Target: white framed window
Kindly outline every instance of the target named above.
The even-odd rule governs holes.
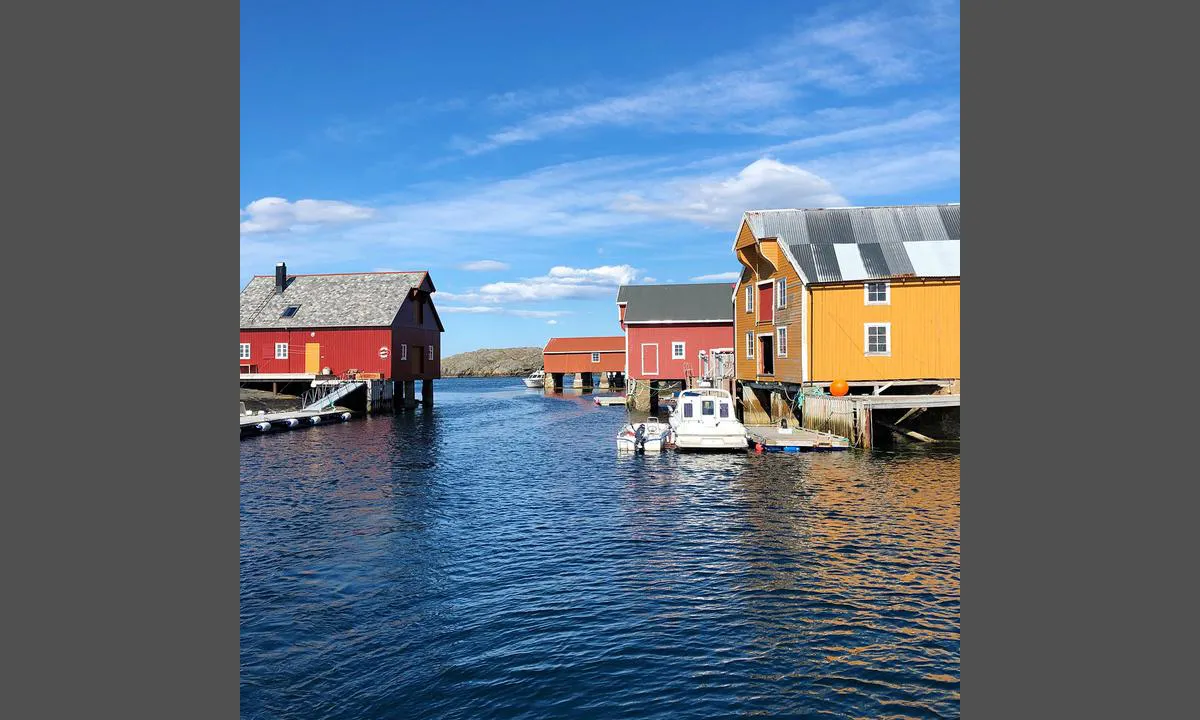
[[[288,359],[288,343],[275,343],[275,359]]]
[[[776,287],[776,308],[787,308],[787,282],[785,278],[781,278],[777,280]]]
[[[408,354],[407,350],[408,348],[407,344],[400,344],[400,361],[406,361]]]
[[[684,359],[686,356],[686,347],[684,342],[678,341],[674,341],[672,344],[672,359]]]
[[[240,343],[240,359],[246,360],[251,359],[251,343]]]
[[[890,288],[888,282],[866,282],[864,288],[864,297],[866,305],[890,305]]]
[[[890,323],[864,323],[864,354],[870,356],[890,356],[891,352],[890,331]]]
[[[777,337],[776,341],[777,355],[779,357],[787,357],[788,329],[785,325],[784,327],[777,327],[776,332]]]
[[[746,335],[746,358],[754,358],[754,347],[755,341],[753,332],[748,332]]]
[[[598,352],[592,352],[591,355],[591,363],[599,363],[601,354]]]
[[[754,285],[747,285],[745,289],[745,311],[748,313],[753,312],[754,308]]]
[[[430,345],[427,348],[427,360],[431,361],[434,360],[434,346]]]

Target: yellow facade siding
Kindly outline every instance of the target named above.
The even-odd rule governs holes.
[[[811,286],[810,327],[811,381],[848,380],[956,379],[960,377],[960,280],[915,279],[890,281],[890,305],[866,305],[863,282],[832,286]],[[865,323],[890,323],[890,356],[868,356],[864,354]]]

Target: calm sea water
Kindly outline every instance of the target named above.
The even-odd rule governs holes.
[[[244,718],[708,718],[741,716],[915,718],[959,716],[959,458],[956,451],[919,449],[835,453],[617,456],[614,435],[625,419],[625,408],[596,408],[586,396],[544,396],[513,379],[438,380],[435,408],[241,440],[241,705]]]

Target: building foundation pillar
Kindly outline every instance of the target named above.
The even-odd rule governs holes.
[[[434,379],[422,379],[422,405],[427,408],[433,406],[434,402]]]
[[[403,382],[403,407],[406,409],[412,409],[416,407],[415,386],[415,380],[407,380]]]

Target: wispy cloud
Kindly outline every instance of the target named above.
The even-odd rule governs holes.
[[[548,326],[549,325],[554,325],[559,324],[557,320],[552,319],[547,321]]]
[[[439,312],[473,314],[499,314],[527,318],[551,318],[566,315],[569,311],[552,311],[517,309],[513,309],[496,306],[439,306]]]
[[[288,231],[309,226],[343,223],[366,220],[376,215],[373,209],[340,201],[303,199],[292,202],[280,197],[265,197],[249,203],[241,212],[242,219],[240,226],[242,234]]]
[[[458,266],[460,270],[477,272],[490,271],[501,271],[506,270],[510,267],[507,263],[491,260],[479,260],[461,264]]]
[[[734,281],[738,279],[741,273],[736,271],[726,272],[703,275],[690,278],[691,282],[711,282]]]
[[[798,24],[799,30],[772,38],[770,44],[759,44],[754,52],[731,54],[610,96],[536,114],[475,141],[459,140],[459,150],[471,156],[515,144],[533,142],[560,134],[592,128],[643,126],[670,132],[787,132],[795,130],[794,118],[763,119],[763,115],[789,107],[798,98],[814,91],[831,91],[836,94],[855,95],[883,87],[916,81],[927,71],[954,72],[949,60],[957,61],[957,32],[949,32],[946,24],[958,22],[937,3],[919,3],[907,13],[890,6],[874,12],[845,17],[832,10],[822,11]],[[544,99],[547,90],[536,95]]]

